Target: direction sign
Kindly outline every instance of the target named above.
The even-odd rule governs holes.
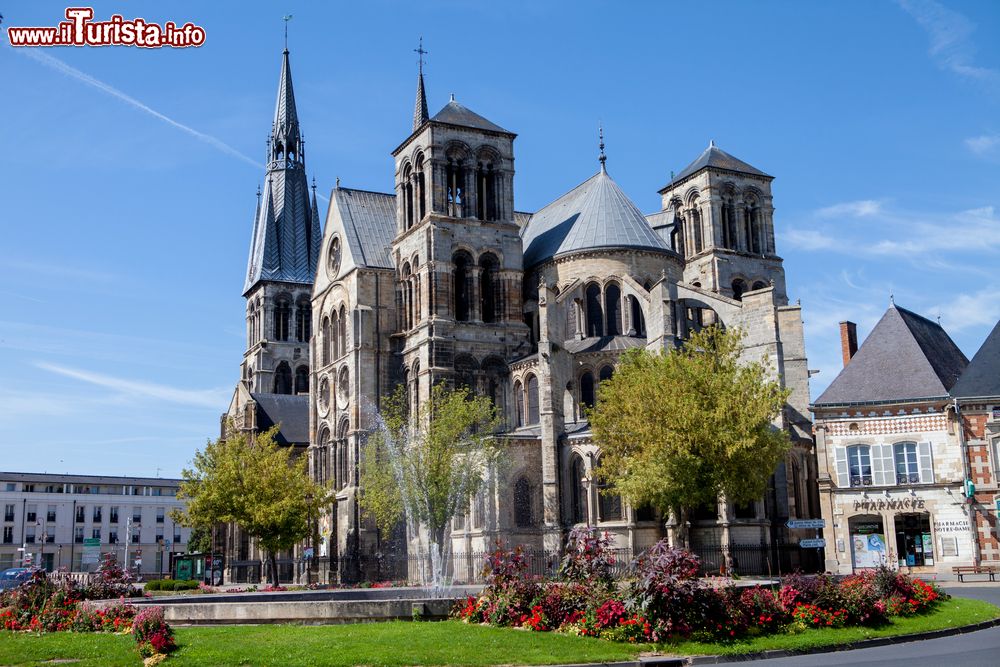
[[[820,529],[825,528],[826,524],[825,519],[791,519],[786,522],[786,526],[791,529]]]
[[[826,544],[824,539],[819,538],[815,539],[804,539],[800,540],[799,545],[802,548],[824,548]]]

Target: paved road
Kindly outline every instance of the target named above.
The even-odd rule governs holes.
[[[944,638],[848,651],[757,661],[745,664],[773,667],[814,667],[818,665],[850,665],[858,667],[912,667],[916,665],[939,665],[951,667],[1000,667],[1000,626],[986,630]],[[1000,584],[946,583],[941,586],[952,595],[980,599],[1000,606]]]

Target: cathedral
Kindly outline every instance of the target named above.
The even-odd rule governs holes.
[[[421,70],[418,75],[411,131],[392,151],[394,192],[374,192],[335,185],[322,229],[315,193],[310,194],[287,48],[283,59],[263,190],[258,195],[245,285],[247,342],[240,379],[227,415],[235,427],[252,432],[280,424],[279,442],[302,449],[315,479],[333,486],[337,501],[320,520],[309,554],[322,563],[320,579],[336,581],[366,576],[364,564],[385,550],[392,536],[380,536],[358,503],[359,459],[374,410],[401,384],[413,406],[427,400],[434,383],[463,384],[492,399],[503,418],[509,463],[453,522],[451,538],[455,554],[483,552],[499,539],[538,551],[558,554],[571,527],[583,524],[608,532],[617,547],[637,551],[672,533],[675,520],[603,492],[596,471],[601,461],[582,408],[594,404],[598,384],[612,375],[619,356],[631,348],[662,350],[680,345],[691,331],[714,323],[744,331],[746,359],[766,357],[791,397],[774,426],[788,430],[794,447],[772,476],[766,496],[747,506],[733,506],[722,500],[691,515],[691,545],[766,544],[795,540],[785,520],[819,516],[801,307],[788,302],[782,260],[776,252],[770,175],[710,144],[699,157],[664,181],[660,210],[644,215],[610,175],[602,141],[595,174],[580,173],[581,183],[533,213],[515,209],[515,134],[452,99],[431,116]],[[232,529],[226,537],[230,579],[243,581],[257,556],[251,542]]]

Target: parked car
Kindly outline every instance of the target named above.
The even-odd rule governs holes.
[[[33,572],[33,568],[10,568],[0,572],[0,590],[5,590],[15,588],[31,578]]]

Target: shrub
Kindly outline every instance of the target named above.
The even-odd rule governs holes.
[[[99,609],[89,602],[83,602],[78,605],[76,615],[72,623],[71,629],[76,632],[129,632],[137,610],[133,605],[123,602],[116,603]]]
[[[150,657],[157,654],[168,654],[176,648],[172,630],[164,618],[163,608],[158,606],[152,606],[144,608],[136,614],[132,622],[132,635],[136,642],[139,653],[144,657]]]
[[[126,597],[139,597],[143,595],[142,591],[132,586],[133,578],[130,572],[122,568],[113,554],[104,554],[95,576],[81,591],[83,599],[110,599]]]
[[[848,613],[848,622],[853,625],[876,625],[884,623],[887,619],[887,604],[880,598],[879,593],[880,588],[877,581],[877,573],[870,571],[863,571],[844,579],[840,584],[840,596],[844,607]]]
[[[560,567],[559,573],[563,580],[610,587],[613,581],[613,568],[615,560],[609,549],[611,540],[607,533],[601,533],[590,527],[577,527],[572,529],[568,537],[565,554]]]
[[[772,589],[755,586],[754,588],[743,588],[738,597],[740,612],[743,617],[743,625],[748,628],[755,628],[764,633],[777,632],[791,621],[791,614],[781,602],[779,598]]]
[[[558,628],[566,624],[571,617],[575,615],[580,616],[595,599],[594,591],[582,583],[573,582],[545,584],[531,603],[533,609],[539,607],[552,628]]]
[[[495,549],[487,555],[484,570],[487,585],[484,590],[485,606],[483,612],[487,621],[496,625],[520,625],[525,617],[531,616],[531,604],[541,590],[537,582],[530,579],[527,573],[527,562],[520,547],[510,550],[505,549],[499,541]]]
[[[143,590],[147,592],[161,590],[163,585],[168,580],[152,580],[145,583]]]
[[[701,626],[709,615],[718,615],[721,600],[716,592],[700,585],[696,578],[699,568],[699,559],[688,551],[670,548],[666,540],[661,540],[641,555],[633,564],[636,577],[627,590],[625,602],[630,613],[648,620],[652,627],[651,636],[654,641],[664,641],[672,638],[689,636],[694,629]]]
[[[831,627],[842,627],[847,623],[849,614],[846,609],[839,609],[835,611],[830,611],[814,605],[802,603],[797,606],[793,613],[793,619],[803,624],[808,627],[816,628]]]

